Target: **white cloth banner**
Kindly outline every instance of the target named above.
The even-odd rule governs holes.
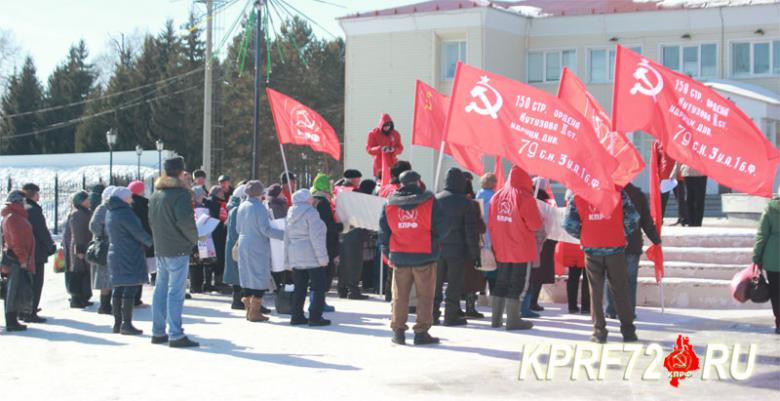
[[[270,240],[272,263],[272,272],[281,272],[285,270],[284,262],[285,258],[285,252],[284,241],[271,238]],[[281,230],[286,230],[286,218],[281,218],[279,219],[271,220],[270,223],[271,227]]]
[[[565,231],[563,227],[565,212],[565,207],[556,207],[545,202],[537,199],[537,203],[539,210],[544,222],[544,229],[548,239],[568,243],[579,244],[579,240],[573,237]]]
[[[388,201],[384,198],[352,191],[341,191],[336,200],[336,212],[340,220],[344,225],[344,232],[349,231],[350,227],[362,228],[374,231],[379,231],[379,222],[383,209]]]

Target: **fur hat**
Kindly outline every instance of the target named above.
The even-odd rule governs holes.
[[[15,190],[10,192],[7,196],[6,201],[8,203],[17,203],[19,204],[24,203],[25,195],[24,191],[19,190]]]
[[[264,185],[260,181],[256,180],[252,180],[247,183],[245,189],[245,193],[247,197],[259,197],[263,195],[264,191]]]
[[[72,205],[77,207],[81,205],[83,202],[89,198],[89,194],[85,191],[79,191],[73,195],[71,199],[72,201]]]
[[[108,201],[117,187],[111,185],[106,188],[103,191],[101,195],[101,200],[104,202]]]
[[[177,178],[181,172],[185,170],[185,166],[184,159],[179,156],[167,159],[166,159],[163,164],[164,171],[167,176]]]

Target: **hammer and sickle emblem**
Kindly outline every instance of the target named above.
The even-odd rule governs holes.
[[[660,74],[656,69],[652,67],[647,59],[642,58],[633,75],[633,77],[639,82],[635,82],[630,91],[630,95],[635,95],[638,93],[652,97],[655,102],[656,96],[663,88],[663,80]],[[648,76],[649,71],[653,73],[655,80],[655,85]]]
[[[503,100],[499,92],[488,83],[490,79],[486,76],[482,76],[479,82],[474,86],[470,92],[470,95],[481,103],[481,107],[474,101],[470,102],[465,108],[465,112],[475,112],[481,115],[490,115],[494,120],[498,118],[497,112],[500,110],[503,104]],[[492,92],[495,98],[495,103],[491,102],[487,94],[488,90]]]
[[[425,95],[424,105],[424,109],[427,111],[431,111],[433,110],[432,99],[432,93],[428,90]]]

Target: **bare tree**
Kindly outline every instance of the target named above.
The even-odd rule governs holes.
[[[9,76],[11,75],[19,59],[20,49],[14,38],[13,34],[10,30],[0,29],[0,93],[3,92],[7,84]]]

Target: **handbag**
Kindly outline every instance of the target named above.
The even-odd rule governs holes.
[[[85,253],[85,257],[86,261],[92,264],[104,266],[108,265],[107,264],[107,259],[109,244],[105,239],[98,238],[91,241],[90,242]]]
[[[762,269],[759,269],[756,276],[755,275],[753,279],[751,285],[750,300],[755,303],[764,303],[769,301],[770,297],[770,289]]]
[[[55,273],[64,273],[66,266],[64,248],[60,248],[56,251],[53,265],[53,269]]]
[[[283,285],[279,290],[276,295],[275,300],[275,309],[278,314],[291,314],[292,310],[293,297],[294,285]]]
[[[761,268],[754,264],[745,268],[734,275],[730,284],[730,288],[733,298],[741,303],[744,303],[751,298],[751,294],[755,285],[754,280],[756,280]]]
[[[484,235],[481,236],[480,258],[480,262],[475,267],[477,270],[487,272],[494,271],[497,269],[497,265],[494,252],[492,251],[491,247],[485,244]]]

